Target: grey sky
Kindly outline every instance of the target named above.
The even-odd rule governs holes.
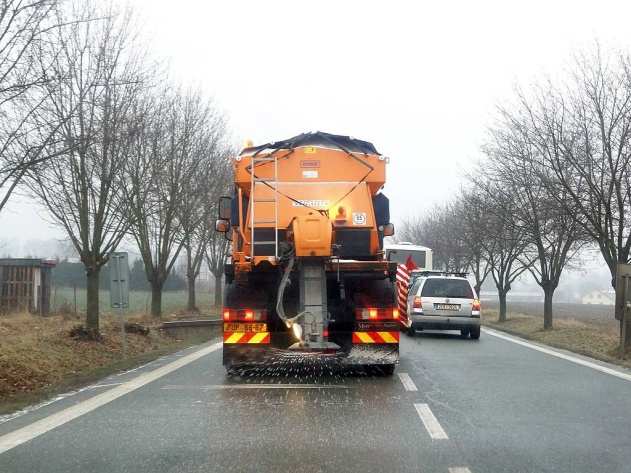
[[[319,130],[350,135],[374,142],[378,149],[391,158],[386,189],[395,221],[445,199],[462,181],[463,172],[479,159],[479,147],[496,104],[509,96],[516,81],[526,84],[544,72],[561,72],[574,50],[591,46],[597,37],[604,46],[628,47],[631,43],[631,2],[578,1],[418,2],[321,1],[317,2],[150,0],[130,1],[140,13],[153,55],[168,59],[174,78],[203,88],[227,112],[237,141],[252,138],[256,143],[284,138],[305,131]],[[0,217],[0,240],[63,237],[63,232],[40,223],[44,213],[22,197],[13,201]]]

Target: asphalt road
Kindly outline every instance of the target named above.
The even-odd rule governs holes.
[[[607,365],[585,366],[485,333],[478,342],[447,335],[423,335],[413,339],[402,337],[402,361],[393,378],[361,373],[351,375],[282,373],[228,378],[221,367],[219,346],[210,344],[166,357],[134,371],[115,376],[17,416],[0,418],[0,472],[100,472],[431,472],[456,473],[529,472],[631,472],[631,374],[607,372]]]

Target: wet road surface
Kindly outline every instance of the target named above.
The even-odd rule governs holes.
[[[18,416],[0,418],[0,472],[387,472],[491,473],[498,472],[631,472],[631,374],[614,368],[619,375],[611,374],[609,365],[574,362],[512,341],[484,332],[478,342],[452,335],[434,334],[401,338],[401,363],[392,378],[373,373],[283,372],[227,377],[221,363],[220,344],[208,344],[166,357],[133,371],[110,377],[96,384]]]

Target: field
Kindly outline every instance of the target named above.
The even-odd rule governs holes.
[[[555,303],[553,309],[554,318],[558,320],[574,320],[597,325],[614,330],[619,330],[619,323],[614,317],[613,310],[613,306],[605,305],[566,303]],[[543,302],[508,301],[508,312],[511,313],[543,317]],[[490,309],[494,311],[498,311],[498,302],[489,300],[483,300],[483,309]]]
[[[111,373],[133,367],[167,353],[207,340],[211,333],[191,335],[185,339],[179,339],[166,335],[159,329],[160,321],[148,316],[139,315],[129,316],[128,320],[149,328],[149,334],[127,333],[127,357],[122,357],[122,341],[119,323],[116,317],[106,316],[101,318],[101,341],[88,341],[69,336],[72,328],[84,322],[82,317],[72,315],[41,317],[29,314],[11,314],[0,318],[0,414],[11,411],[56,393],[82,385]]]
[[[543,330],[543,305],[538,303],[518,302],[508,303],[508,321],[499,323],[497,305],[487,301],[483,306],[483,325],[505,331],[525,338],[608,362],[619,364],[631,368],[631,353],[627,353],[623,360],[619,355],[619,322],[614,319],[612,306],[572,304],[555,304],[554,310],[553,330]]]
[[[72,287],[53,287],[51,295],[51,312],[68,311],[74,311],[74,292]],[[163,315],[168,315],[176,311],[185,309],[187,302],[187,291],[164,291],[162,298],[162,303]],[[129,313],[148,313],[150,309],[151,299],[151,292],[147,291],[130,291],[130,304]],[[197,301],[197,305],[201,312],[205,314],[214,313],[214,292],[210,293],[206,291],[198,290],[196,295]],[[110,295],[108,290],[101,290],[99,295],[100,299],[101,310],[103,314],[114,313],[116,309],[110,309]],[[80,313],[85,311],[86,303],[86,290],[78,288],[76,291],[76,310]]]
[[[147,291],[130,291],[130,306],[125,315],[126,320],[140,323],[151,330],[149,335],[127,334],[128,350],[126,359],[122,359],[120,327],[116,309],[110,309],[109,291],[100,291],[102,342],[89,342],[71,338],[69,334],[72,328],[83,323],[86,304],[86,289],[76,289],[76,315],[75,310],[75,295],[73,288],[57,287],[52,290],[51,299],[52,315],[44,318],[28,314],[11,314],[0,317],[0,413],[10,411],[61,391],[67,390],[119,370],[132,367],[161,355],[204,340],[198,336],[184,340],[177,340],[162,333],[158,328],[161,321],[148,316],[152,294]],[[187,301],[187,291],[164,291],[163,296],[163,320],[191,316],[184,313]],[[197,291],[197,302],[201,317],[215,315],[214,295],[204,291]]]

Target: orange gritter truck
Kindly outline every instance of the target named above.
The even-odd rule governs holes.
[[[302,134],[283,141],[247,147],[233,158],[234,176],[234,195],[220,198],[216,229],[231,240],[231,254],[225,269],[226,282],[223,312],[223,363],[230,374],[243,366],[273,369],[283,363],[354,366],[378,366],[385,374],[392,374],[399,359],[399,315],[395,295],[396,263],[384,259],[383,239],[395,232],[389,217],[389,201],[381,191],[384,185],[387,160],[371,143],[346,136],[315,132]]]

